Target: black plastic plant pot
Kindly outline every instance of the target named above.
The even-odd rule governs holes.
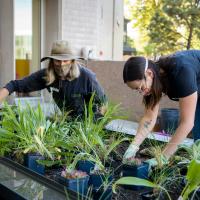
[[[177,127],[178,127],[179,121],[179,109],[173,108],[165,108],[161,109],[161,117],[160,121],[161,129],[170,134],[174,133]]]
[[[91,172],[94,168],[95,166],[95,163],[91,161],[87,160],[82,160],[78,161],[76,168],[76,169],[87,173],[88,174],[90,174],[90,170]]]
[[[37,153],[27,153],[29,154],[25,154],[24,157],[24,165],[30,169],[42,175],[44,175],[45,171],[45,167],[37,162],[37,160],[44,160],[44,157]]]
[[[111,183],[113,179],[113,175],[111,174],[109,175],[105,174],[107,175],[103,174],[90,174],[89,186],[90,184],[95,190],[101,188],[99,187],[103,186],[104,182],[106,182],[106,184],[110,184]]]
[[[135,177],[145,179],[149,178],[148,177],[148,170],[149,166],[148,163],[143,163],[139,165],[135,165],[133,166],[124,164],[122,168],[122,176],[125,177],[129,176],[130,177]],[[122,186],[126,189],[137,190],[147,189],[147,187],[141,186],[124,185]]]
[[[89,176],[87,176],[80,178],[74,179],[70,179],[60,176],[62,175],[57,175],[56,177],[56,181],[58,181],[60,183],[64,185],[69,189],[76,192],[77,193],[84,195],[86,195],[86,194],[88,190],[88,186]]]
[[[110,186],[108,187],[104,190],[102,186],[100,189],[93,189],[92,194],[93,192],[93,199],[96,200],[111,200],[112,198],[112,187]]]

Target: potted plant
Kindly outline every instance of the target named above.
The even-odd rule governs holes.
[[[193,159],[189,164],[187,173],[186,178],[186,184],[178,200],[187,200],[189,197],[189,195],[193,196],[190,198],[193,199],[196,194],[195,194],[198,190],[200,186],[200,161],[198,160]]]
[[[68,188],[76,192],[84,195],[87,193],[88,187],[89,175],[85,172],[78,170],[75,169],[75,167],[78,161],[83,155],[81,154],[73,155],[73,153],[69,155],[71,156],[66,157],[65,162],[66,160],[66,168],[59,173],[58,173],[55,180],[64,185]]]
[[[59,138],[58,127],[56,127],[54,122],[47,120],[42,110],[40,105],[38,104],[37,108],[33,108],[27,104],[26,108],[23,108],[19,105],[16,109],[16,113],[11,109],[9,105],[4,104],[5,111],[3,114],[3,118],[1,131],[3,130],[8,133],[12,133],[14,142],[12,146],[15,155],[22,158],[24,155],[24,164],[31,169],[39,173],[44,174],[44,166],[38,163],[36,160],[40,160],[45,158],[53,160],[55,159],[55,155],[61,150],[56,147],[57,139]]]
[[[106,165],[109,161],[110,155],[121,142],[129,140],[129,139],[121,135],[119,136],[108,136],[104,130],[105,124],[110,120],[111,120],[118,107],[116,106],[108,106],[105,115],[96,121],[94,121],[94,113],[92,108],[93,106],[93,95],[89,103],[88,107],[85,106],[85,115],[84,119],[73,126],[74,132],[69,139],[69,142],[75,146],[80,153],[81,151],[83,156],[77,164],[77,169],[81,169],[88,172],[90,176],[89,184],[93,187],[93,191],[104,192],[104,189],[98,189],[106,182],[112,182],[113,174],[113,170],[107,167]]]
[[[89,178],[88,173],[77,170],[71,170],[66,168],[66,169],[61,172],[61,174],[58,179],[60,183],[61,183],[71,190],[72,190],[80,194],[86,194],[88,189],[88,182]]]
[[[135,177],[144,179],[148,179],[148,172],[149,166],[148,164],[143,162],[138,158],[132,160],[124,162],[122,168],[121,176],[124,177]],[[125,185],[124,188],[129,189],[135,190],[139,190],[144,189],[144,187],[136,185]]]

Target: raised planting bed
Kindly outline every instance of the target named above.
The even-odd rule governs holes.
[[[48,179],[45,177],[11,160],[6,158],[0,157],[0,195],[1,199],[7,200],[11,200],[19,199],[17,200],[31,199],[58,200],[62,200],[66,199],[66,193],[70,199],[71,200],[76,200],[79,198],[84,199],[84,197],[66,188],[52,180]]]

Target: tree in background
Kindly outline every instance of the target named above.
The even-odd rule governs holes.
[[[181,38],[181,34],[175,30],[177,29],[176,28],[171,20],[160,10],[156,10],[154,14],[151,19],[147,29],[150,31],[148,32],[149,38],[149,43],[152,44],[153,44],[154,48],[154,56],[155,58],[156,54],[162,55],[163,54],[167,54],[174,51],[178,50],[183,49],[182,43],[179,41]]]
[[[184,45],[186,49],[194,48],[196,47],[195,43],[198,41],[194,41],[195,36],[198,36],[196,37],[199,41],[200,37],[200,0],[165,0],[164,3],[163,7],[163,11],[172,19],[174,24],[177,28],[181,28],[183,31],[179,30],[181,31],[179,32],[184,40]]]
[[[139,28],[141,34],[142,40],[139,44],[143,46],[143,54],[154,57],[154,58],[160,55],[170,53],[179,50],[194,48],[200,48],[200,0],[135,0],[134,4],[129,7],[132,14],[132,19],[134,23],[134,28]]]

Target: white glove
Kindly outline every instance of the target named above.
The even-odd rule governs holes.
[[[158,161],[156,158],[152,158],[144,161],[144,162],[149,164],[149,169],[153,167],[159,166],[158,167],[160,168],[164,165],[168,164],[168,160],[164,155],[160,155],[160,157]]]
[[[139,150],[139,146],[134,144],[130,144],[123,157],[123,160],[127,160],[131,159],[135,157],[137,151]]]

